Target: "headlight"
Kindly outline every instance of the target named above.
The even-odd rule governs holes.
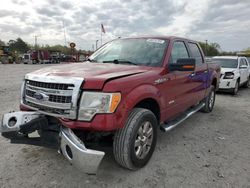
[[[89,121],[93,118],[95,114],[102,113],[113,113],[116,109],[121,99],[121,94],[119,93],[112,93],[92,92],[83,92],[80,104],[79,111],[78,119],[80,120]]]
[[[234,77],[234,73],[232,72],[226,72],[224,78],[225,79],[233,79]]]

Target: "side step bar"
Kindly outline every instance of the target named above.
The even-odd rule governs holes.
[[[192,115],[201,109],[205,106],[205,103],[201,103],[197,105],[196,106],[191,108],[184,113],[182,115],[175,119],[171,121],[167,122],[166,123],[161,125],[160,128],[162,131],[167,132],[173,129],[179,125],[181,123]]]

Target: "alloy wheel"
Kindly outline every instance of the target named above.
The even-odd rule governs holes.
[[[144,159],[150,151],[153,140],[153,128],[152,124],[148,121],[146,121],[139,127],[135,141],[134,148],[135,153],[136,157],[140,159]]]

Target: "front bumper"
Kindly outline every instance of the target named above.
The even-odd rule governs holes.
[[[227,90],[228,89],[229,90],[234,89],[237,81],[236,79],[220,79],[219,89],[223,90]]]
[[[74,134],[72,130],[68,128],[62,127],[61,134],[61,139],[60,148],[62,153],[71,164],[75,166],[81,170],[85,170],[83,171],[90,174],[95,174],[101,161],[105,154],[104,152],[95,150],[87,149],[82,141]]]
[[[57,135],[59,139],[57,144],[57,139],[46,138],[42,138],[41,134],[40,138],[33,138],[29,137],[30,133],[39,130],[38,131],[45,128],[48,133],[49,127],[48,122],[43,114],[39,114],[38,112],[11,112],[3,115],[2,123],[0,126],[0,131],[2,135],[10,139],[12,143],[22,143],[49,147],[56,144],[58,149],[71,164],[75,166],[79,169],[86,173],[90,174],[94,174],[96,173],[100,163],[105,154],[104,152],[95,150],[87,149],[84,144],[74,133],[71,129],[62,126],[57,133],[53,130],[52,133]],[[51,140],[54,143],[48,144],[47,140]],[[47,135],[52,135],[50,134],[44,134]]]

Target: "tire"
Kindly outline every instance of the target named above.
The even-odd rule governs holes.
[[[201,110],[201,112],[208,113],[212,112],[214,106],[216,95],[215,87],[213,86],[211,86],[211,89],[209,94],[204,100],[205,105]]]
[[[239,90],[239,82],[238,79],[235,85],[235,87],[232,92],[233,95],[237,95]]]
[[[134,108],[130,114],[127,120],[125,127],[117,131],[114,138],[113,149],[114,157],[118,164],[128,169],[132,170],[136,170],[146,165],[150,159],[154,151],[157,139],[157,132],[158,122],[154,114],[150,111],[146,109],[140,108]]]
[[[242,86],[245,88],[250,88],[250,78],[249,76],[247,82]]]

